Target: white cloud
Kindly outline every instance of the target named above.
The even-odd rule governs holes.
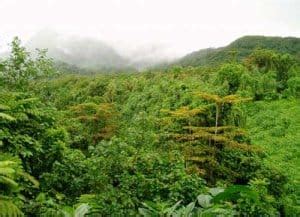
[[[178,0],[52,0],[0,0],[0,48],[7,44],[15,34],[20,36],[23,40],[27,40],[38,31],[45,28],[49,28],[65,34],[93,37],[110,42],[118,46],[123,52],[136,50],[136,46],[144,46],[148,44],[163,45],[168,48],[166,52],[172,55],[177,56],[201,48],[222,46],[243,35],[250,34],[257,34],[287,36],[300,36],[300,24],[299,20],[300,1],[295,0]]]

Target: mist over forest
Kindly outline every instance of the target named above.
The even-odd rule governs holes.
[[[30,52],[34,53],[38,49],[47,49],[47,55],[53,59],[53,60],[61,65],[66,64],[85,70],[98,71],[96,70],[109,71],[113,71],[131,69],[139,71],[159,64],[172,62],[174,60],[178,58],[167,53],[167,49],[165,46],[157,44],[148,44],[138,45],[133,48],[129,48],[112,42],[104,41],[91,37],[83,37],[75,35],[66,35],[58,33],[53,30],[46,29],[38,32],[23,44]],[[8,55],[8,51],[3,51],[2,56]]]

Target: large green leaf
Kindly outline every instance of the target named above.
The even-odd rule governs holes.
[[[201,194],[201,196],[200,194],[197,198],[198,202],[199,203],[201,207],[206,208],[210,206],[211,204],[212,196],[208,195]]]
[[[234,185],[225,189],[224,192],[220,193],[213,198],[212,202],[214,203],[218,203],[222,201],[231,201],[235,202],[236,201],[241,197],[241,193],[244,193],[248,197],[254,201],[257,201],[258,199],[258,194],[251,189],[247,186],[239,185]]]

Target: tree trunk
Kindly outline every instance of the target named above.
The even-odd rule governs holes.
[[[218,123],[220,110],[220,106],[217,102],[216,106],[216,110],[215,125],[215,135],[217,135],[218,131],[217,126],[218,128]]]

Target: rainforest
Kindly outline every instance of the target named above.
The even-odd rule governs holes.
[[[97,72],[89,73],[55,64],[44,49],[34,53],[28,51],[17,37],[12,41],[10,54],[0,60],[0,216],[173,216],[300,216],[300,91],[299,38],[290,38],[246,36],[223,48],[196,52],[172,63],[161,65],[141,71],[127,69],[120,72]]]

